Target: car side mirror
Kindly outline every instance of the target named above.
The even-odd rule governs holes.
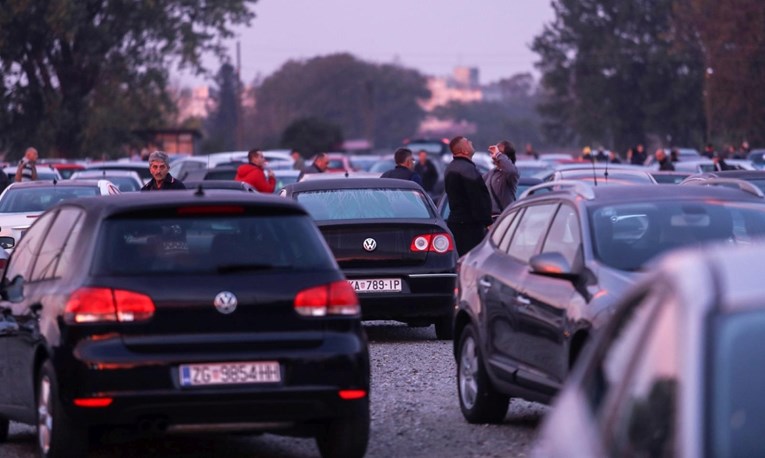
[[[579,272],[574,271],[570,264],[562,254],[558,252],[547,252],[538,254],[530,258],[529,263],[531,272],[536,274],[561,278],[574,279],[579,276]]]
[[[0,246],[4,249],[10,249],[14,247],[15,245],[15,240],[13,237],[7,236],[0,236]]]

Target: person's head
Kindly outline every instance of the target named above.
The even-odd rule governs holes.
[[[300,152],[296,149],[292,149],[291,153],[291,157],[295,160],[297,160],[301,158],[301,156]]]
[[[29,161],[36,161],[38,158],[38,152],[34,147],[30,147],[26,149],[24,157]]]
[[[528,153],[532,153],[533,151],[533,147],[531,143],[526,143],[525,147],[525,151]]]
[[[248,161],[252,164],[257,166],[263,168],[265,164],[265,158],[261,149],[259,148],[254,148],[248,151]]]
[[[155,180],[159,182],[163,181],[169,172],[169,161],[168,156],[165,152],[159,151],[155,151],[150,154],[148,159],[150,172]]]
[[[324,171],[327,169],[329,162],[329,158],[327,154],[325,153],[318,153],[315,158],[313,162],[313,163],[319,170]]]
[[[513,144],[507,140],[501,140],[497,145],[498,150],[508,156],[508,157],[514,164],[516,161],[516,151]],[[495,159],[495,163],[499,160]]]
[[[727,148],[727,150],[728,154],[732,155],[733,154],[736,152],[736,148],[732,145],[728,145]]]
[[[404,166],[410,169],[413,168],[414,164],[413,155],[411,150],[407,148],[398,148],[394,153],[394,158],[396,165]]]
[[[749,150],[749,145],[748,141],[744,140],[741,144],[741,149],[747,151],[745,150]]]
[[[420,150],[418,153],[418,157],[420,164],[425,164],[428,158],[428,153],[424,150]]]
[[[655,151],[655,159],[659,162],[663,162],[666,158],[666,153],[664,149],[660,148]]]
[[[450,141],[449,146],[453,156],[460,157],[472,158],[474,153],[474,149],[471,141],[463,136],[456,136]]]
[[[642,144],[637,144],[635,150],[638,153],[643,153],[644,151],[644,145]]]
[[[711,143],[707,143],[705,147],[705,151],[709,152],[713,152],[714,150],[714,148],[712,144]]]

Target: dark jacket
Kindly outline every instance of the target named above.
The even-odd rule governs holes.
[[[674,166],[669,158],[665,158],[664,160],[660,161],[659,162],[659,170],[662,171],[675,171],[675,167]]]
[[[298,182],[305,174],[324,173],[324,171],[320,169],[313,163],[311,165],[302,170],[298,177]]]
[[[422,180],[422,185],[425,190],[429,192],[433,191],[434,187],[438,180],[438,172],[435,166],[431,160],[427,159],[426,160],[425,164],[421,164],[418,160],[415,165],[415,171],[421,176]]]
[[[445,173],[445,191],[450,207],[449,222],[459,224],[476,224],[484,226],[488,226],[492,223],[491,200],[489,193],[482,176],[473,162],[465,157],[456,157],[447,167]]]
[[[150,191],[173,190],[182,190],[186,189],[186,188],[181,181],[174,178],[168,173],[164,179],[160,188],[157,187],[156,180],[152,179],[145,185],[141,189],[141,191]]]
[[[517,184],[519,180],[519,171],[513,162],[504,154],[499,154],[499,167],[495,167],[484,175],[484,179],[491,198],[492,214],[499,214],[508,206],[516,200],[516,196]]]
[[[401,165],[396,165],[396,167],[383,173],[380,178],[392,178],[412,181],[422,186],[423,184],[422,180],[420,175],[406,167]]]
[[[644,165],[645,162],[647,158],[647,154],[645,151],[641,152],[639,152],[635,150],[632,155],[631,159],[630,160],[630,164],[637,165]]]

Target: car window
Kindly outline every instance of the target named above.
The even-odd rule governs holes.
[[[581,244],[581,239],[578,219],[576,211],[568,205],[561,205],[553,221],[543,247],[542,252],[556,252],[561,253],[568,262],[570,266],[574,265],[575,259]]]
[[[508,228],[505,232],[499,244],[499,250],[506,253],[508,249],[509,244],[522,216],[524,209],[522,209],[515,212],[519,215],[517,217],[513,218],[512,222]]]
[[[35,281],[61,277],[70,262],[72,248],[69,243],[77,238],[71,236],[73,232],[79,232],[81,225],[82,211],[74,208],[65,208],[60,210],[47,235],[44,242],[40,248],[40,252],[34,265],[30,281]],[[66,250],[68,255],[66,260],[63,256]]]
[[[336,264],[313,221],[305,215],[183,215],[159,218],[152,214],[145,217],[136,216],[113,218],[105,221],[97,243],[96,258],[92,271],[95,276],[106,275],[125,276],[155,274],[252,272],[272,270],[300,270],[333,269]]]
[[[96,186],[46,186],[44,187],[13,187],[9,188],[0,201],[0,213],[12,213],[41,212],[46,210],[55,204],[63,200],[71,199],[81,197],[96,196],[100,192]]]
[[[53,211],[40,216],[26,232],[17,244],[9,261],[6,272],[6,278],[11,281],[19,275],[25,279],[29,280],[32,267],[40,245],[55,214]]]
[[[495,246],[499,246],[500,243],[506,232],[508,227],[513,221],[517,213],[515,211],[502,216],[499,221],[495,223],[494,227],[490,236],[492,241]]]
[[[606,436],[607,448],[612,456],[638,456],[667,457],[674,456],[673,444],[676,421],[678,414],[678,341],[679,337],[678,306],[675,296],[671,294],[663,298],[656,312],[656,319],[648,323],[646,339],[639,345],[633,347],[629,359],[633,361],[629,366],[618,394],[608,416],[608,432]]]
[[[546,232],[552,217],[558,205],[557,203],[528,206],[522,216],[508,248],[508,254],[523,262],[528,262],[529,258],[535,254],[542,238]]]
[[[366,188],[364,189],[346,189],[320,190],[297,193],[296,200],[305,207],[314,219],[318,221],[352,219],[429,219],[437,217],[425,194],[421,191],[410,189],[380,188],[374,189]]]

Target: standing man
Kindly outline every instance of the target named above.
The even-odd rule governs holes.
[[[438,172],[432,161],[428,157],[428,153],[424,150],[420,150],[418,153],[418,160],[414,167],[414,171],[422,178],[422,185],[426,192],[432,192],[438,179]]]
[[[291,157],[292,157],[294,161],[292,169],[301,171],[304,169],[305,165],[305,160],[297,149],[292,149],[291,153]]]
[[[454,237],[458,255],[462,256],[482,241],[486,233],[487,226],[491,225],[491,199],[483,178],[475,165],[471,160],[475,151],[470,140],[462,136],[457,136],[450,141],[450,149],[453,155],[453,160],[447,167],[445,173],[445,190],[450,208],[450,214],[447,220],[447,224]]]
[[[248,163],[239,166],[235,177],[235,181],[245,182],[249,184],[259,192],[268,194],[273,193],[276,185],[276,181],[274,173],[269,169],[265,169],[265,158],[261,149],[255,148],[248,151]]]
[[[654,156],[656,161],[659,165],[659,171],[675,171],[675,167],[663,148],[658,148],[655,152]]]
[[[483,177],[491,198],[492,215],[498,215],[508,206],[516,200],[516,194],[517,186],[520,176],[517,167],[515,166],[516,154],[514,147],[511,142],[504,140],[498,144],[490,146],[488,149],[494,164],[494,168],[486,173]]]
[[[422,180],[419,174],[414,171],[414,161],[412,151],[406,148],[398,148],[394,154],[394,159],[396,163],[395,168],[382,173],[381,178],[393,178],[413,181],[421,186],[424,186]]]
[[[169,161],[168,156],[165,152],[159,151],[155,151],[148,156],[149,168],[153,179],[148,183],[142,187],[141,191],[177,190],[182,190],[186,189],[182,182],[171,176],[169,172]]]
[[[635,165],[644,165],[647,159],[647,155],[644,148],[643,144],[637,144],[630,158],[630,164]]]
[[[299,182],[305,174],[324,173],[328,167],[329,159],[326,153],[318,153],[315,158],[312,164],[303,170],[298,177]]]
[[[38,158],[38,153],[36,149],[32,147],[26,149],[24,156],[18,164],[15,176],[15,182],[28,181],[37,181],[37,175],[36,162]]]

